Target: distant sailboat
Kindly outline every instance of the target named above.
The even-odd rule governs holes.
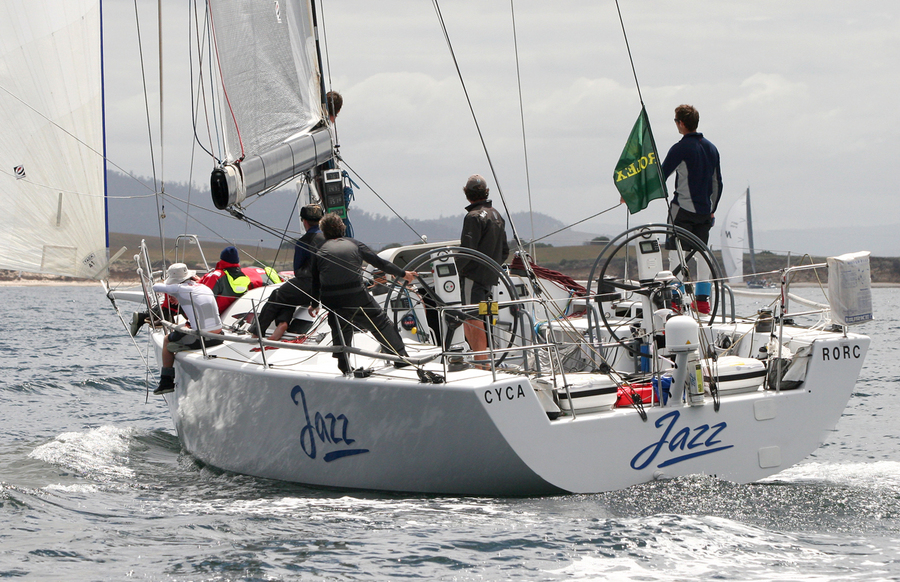
[[[755,278],[746,281],[749,287],[758,288],[767,287],[767,282],[754,276],[757,272],[755,259],[749,186],[743,195],[738,198],[727,213],[721,235],[722,259],[725,272],[729,283],[740,283],[744,281],[743,260],[745,250],[749,250],[751,275]]]

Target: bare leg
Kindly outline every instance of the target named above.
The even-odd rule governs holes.
[[[169,339],[167,334],[164,338],[162,354],[162,367],[160,371],[160,381],[158,387],[152,392],[155,394],[166,394],[174,391],[175,370],[174,369],[175,354],[168,351]]]
[[[464,335],[469,345],[471,350],[477,352],[482,351],[486,351],[488,347],[487,336],[485,331],[484,322],[479,320],[466,320],[464,323]],[[474,360],[488,360],[488,354],[479,354],[474,356]]]
[[[169,342],[168,334],[166,335],[164,339],[162,354],[162,368],[171,368],[174,366],[175,358],[175,354],[167,350]]]
[[[273,333],[267,338],[272,341],[279,341],[288,328],[289,324],[288,322],[280,322],[277,326]]]

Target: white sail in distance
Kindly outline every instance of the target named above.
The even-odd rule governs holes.
[[[0,269],[97,279],[106,278],[108,263],[102,94],[101,16],[99,0],[49,0],[41,2],[0,2],[0,205],[4,209],[0,216]]]
[[[744,252],[747,247],[747,194],[746,192],[737,199],[728,212],[721,230],[721,236],[722,260],[726,275],[730,283],[738,283],[743,282],[743,258]]]

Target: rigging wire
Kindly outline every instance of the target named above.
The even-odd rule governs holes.
[[[273,259],[273,264],[277,263],[278,257],[287,236],[287,232],[289,231],[290,225],[293,220],[294,210],[300,208],[301,196],[302,196],[303,184],[297,190],[297,197],[289,215],[287,222],[280,236],[280,243],[276,251],[275,257]]]
[[[330,91],[332,88],[332,79],[330,63],[330,54],[327,41],[327,28],[325,20],[325,15],[324,8],[325,0],[320,0],[319,3],[322,23],[321,24],[323,43],[325,51],[325,71],[327,75],[327,86]]]
[[[163,52],[164,48],[162,36],[163,32],[162,4],[162,0],[157,0],[157,6],[158,58],[159,98],[159,133],[160,137],[159,142],[160,158],[160,190],[162,195],[165,195],[164,166],[164,148],[165,144],[164,137],[164,78],[163,69],[164,65],[163,56]]]
[[[141,30],[137,0],[134,0],[135,19],[136,25],[141,75],[142,79],[148,131],[148,143],[150,151],[151,165],[153,176],[153,188],[155,192],[159,192],[157,188],[158,183],[156,173],[156,165],[154,153],[150,115],[149,102],[141,36]],[[157,193],[156,200],[160,248],[162,249],[163,256],[165,256],[165,243],[163,231],[162,222],[164,215],[164,203],[160,207],[160,194]]]
[[[401,221],[423,242],[427,240],[425,236],[421,234],[411,225],[370,185],[351,167],[346,162],[342,157],[338,157],[342,164],[361,182]]]
[[[500,200],[506,214],[516,248],[516,252],[526,253],[506,201],[495,169],[491,158],[477,117],[457,60],[439,4],[439,0],[433,0],[433,5],[435,9],[442,32],[452,59],[478,134],[499,195]],[[526,274],[536,289],[541,289],[536,283],[537,277],[528,261],[523,261]]]
[[[463,77],[449,35],[439,4],[439,0],[432,0],[442,32],[452,59],[464,94],[485,154],[492,176],[497,187],[498,194],[507,216],[513,235],[516,245],[520,250],[524,250],[516,228],[507,205],[483,134]]]
[[[515,57],[520,116],[525,170],[526,188],[527,192],[531,230],[530,242],[531,254],[534,255],[534,222],[532,200],[532,194],[530,182],[529,160],[528,155],[525,125],[524,110],[521,81],[520,66],[517,38],[517,30],[515,16],[514,0],[510,0],[511,15]]]
[[[197,12],[197,2],[194,0],[194,27],[197,40],[198,77],[197,84],[199,95],[195,96],[193,81],[190,83],[191,95],[191,102],[196,103],[192,119],[194,140],[217,164],[221,164],[221,159],[211,151],[212,144],[208,150],[201,141],[197,132],[197,120],[199,116],[200,106],[202,105],[207,128],[207,136],[211,144],[221,142],[218,138],[214,141],[210,130],[211,126],[216,128],[218,135],[218,123],[210,123],[203,74],[203,64],[204,46],[208,47],[211,52],[211,43],[207,44],[207,33],[209,29],[209,7],[204,11],[205,21],[202,31],[202,39],[199,24],[199,16]],[[194,62],[191,54],[188,55],[190,78],[193,80],[194,76],[193,66]],[[211,97],[216,93],[211,92]],[[212,111],[215,115],[215,107]],[[189,48],[191,43],[189,38]]]
[[[328,91],[333,90],[330,62],[330,54],[327,41],[327,28],[325,20],[325,15],[324,8],[325,0],[320,0],[321,26],[325,57],[325,68],[327,72],[327,85]],[[339,140],[337,126],[337,116],[335,116],[332,126],[334,130],[334,139],[335,147],[339,149]],[[325,113],[326,117],[330,117],[330,104],[325,94],[322,97],[325,107]]]
[[[623,35],[629,59],[629,62],[631,66],[636,87],[641,105],[644,106],[642,95],[630,46],[625,28],[624,22],[619,4],[619,0],[616,0],[616,6]]]
[[[634,61],[627,35],[621,10],[618,0],[616,0],[616,7],[630,64],[632,69],[634,80],[640,103],[642,107],[642,114],[646,112]],[[650,125],[649,114],[647,114],[647,122],[653,151],[657,152],[657,159],[659,159],[658,150]],[[666,194],[666,180],[662,173],[661,165],[657,162],[656,167],[658,176],[664,192]],[[625,275],[627,278],[628,254],[628,249],[626,246],[625,253]],[[630,228],[630,212],[626,216],[626,230]]]
[[[561,232],[570,228],[611,211],[619,207],[622,204],[616,204],[616,205],[601,211],[593,215],[587,217],[581,220],[575,222],[532,241],[534,243],[538,242],[560,232]]]

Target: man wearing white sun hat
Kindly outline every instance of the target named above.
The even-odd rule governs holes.
[[[166,293],[175,297],[188,319],[189,325],[192,329],[213,333],[221,333],[222,324],[219,314],[215,296],[210,288],[197,282],[195,272],[182,263],[174,263],[167,269],[165,282],[153,285],[153,291],[161,293]],[[200,337],[173,330],[164,339],[162,354],[162,366],[159,384],[153,394],[166,394],[174,391],[175,385],[174,381],[175,377],[174,368],[175,352],[201,348]],[[222,339],[204,339],[207,348],[223,343]]]

